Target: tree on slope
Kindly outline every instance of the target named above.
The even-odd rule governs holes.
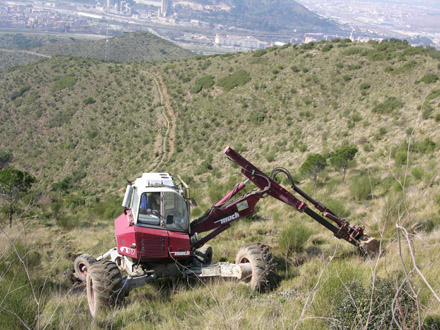
[[[12,222],[13,216],[16,212],[18,203],[23,196],[27,193],[32,186],[35,181],[35,178],[27,172],[18,170],[14,168],[7,168],[0,171],[0,196],[6,205],[2,208],[6,214],[6,215],[9,220],[9,225],[12,226]]]
[[[336,170],[341,170],[343,171],[343,175],[342,182],[344,182],[346,172],[351,162],[354,158],[358,150],[356,147],[351,146],[348,146],[338,149],[331,154],[330,159],[330,163],[334,166]]]
[[[300,168],[300,173],[305,176],[312,176],[314,183],[315,188],[316,186],[318,174],[327,166],[326,158],[323,155],[319,154],[312,154],[314,153],[307,155],[307,158]]]

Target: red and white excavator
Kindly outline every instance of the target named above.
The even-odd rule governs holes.
[[[224,151],[227,157],[241,167],[241,172],[248,179],[238,184],[223,198],[209,209],[201,217],[190,222],[190,205],[195,203],[190,197],[188,185],[177,175],[178,185],[168,173],[145,173],[127,187],[122,205],[124,212],[114,220],[117,246],[97,258],[85,253],[77,257],[74,263],[74,275],[78,280],[86,282],[89,309],[93,317],[119,303],[134,289],[159,278],[173,276],[218,277],[231,277],[248,283],[253,289],[261,292],[271,288],[274,283],[275,265],[272,255],[268,247],[262,244],[252,244],[242,247],[237,254],[235,263],[221,262],[212,265],[212,249],[205,244],[230,227],[232,223],[253,213],[256,205],[260,199],[271,196],[291,206],[298,211],[306,214],[332,232],[336,238],[342,239],[359,248],[365,255],[373,256],[378,252],[379,244],[377,240],[365,234],[363,228],[349,223],[315,200],[295,185],[289,172],[283,168],[275,168],[269,176],[265,174],[228,146]],[[291,189],[307,201],[300,200],[274,180],[280,174],[286,175],[290,183]],[[239,194],[249,180],[257,187],[246,193]],[[306,202],[310,203],[320,214],[311,209]],[[199,234],[209,232],[201,238]],[[127,274],[123,277],[121,270]]]

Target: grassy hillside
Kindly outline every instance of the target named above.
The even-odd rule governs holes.
[[[86,57],[116,62],[142,62],[146,61],[151,62],[173,60],[183,58],[188,58],[196,56],[191,52],[181,48],[170,42],[147,32],[137,32],[133,33],[126,33],[112,38],[99,40],[65,36],[45,35],[32,34],[26,35],[18,33],[16,34],[0,34],[0,49],[9,50],[0,52],[0,72],[14,65],[21,65],[37,61],[43,57],[51,57],[60,55]]]
[[[195,55],[191,52],[181,48],[170,42],[154,35],[148,32],[136,32],[132,33],[127,33],[108,39],[107,43],[105,39],[91,41],[77,40],[73,40],[67,44],[53,44],[37,48],[37,51],[46,54],[53,56],[58,55],[68,55],[95,58],[104,60],[106,55],[106,47],[107,49],[107,60],[118,62],[142,62],[147,61],[151,62],[160,61],[165,61],[183,58],[189,58]]]
[[[20,52],[4,50],[0,50],[0,72],[6,71],[8,69],[14,66],[19,66],[28,64],[36,62],[42,58],[43,57],[31,54],[29,54]]]
[[[1,268],[0,291],[6,298],[0,314],[1,322],[12,327],[22,324],[18,317],[31,328],[39,320],[41,326],[69,328],[140,328],[163,329],[186,327],[205,329],[220,327],[235,329],[265,328],[332,329],[370,328],[379,329],[415,328],[440,329],[439,293],[440,187],[438,158],[440,139],[440,55],[435,50],[411,47],[397,40],[363,44],[337,40],[330,43],[309,44],[226,55],[194,58],[154,64],[140,63],[125,64],[70,57],[60,57],[13,69],[0,75],[0,108],[0,150],[14,153],[11,165],[28,171],[37,177],[34,207],[10,229],[3,227],[1,234]],[[98,255],[114,245],[112,218],[119,212],[126,179],[133,179],[147,171],[165,171],[183,176],[200,206],[191,212],[195,218],[243,178],[220,151],[229,144],[267,173],[277,165],[290,170],[301,187],[353,224],[365,226],[368,234],[380,239],[383,255],[380,259],[365,260],[346,242],[338,240],[312,220],[269,197],[260,203],[254,217],[239,222],[212,242],[215,260],[233,261],[240,246],[252,242],[261,242],[270,246],[278,264],[279,286],[269,294],[255,294],[246,287],[233,282],[165,281],[133,291],[126,306],[116,311],[103,323],[90,321],[83,287],[72,286],[68,272],[76,255],[85,252]],[[341,173],[329,164],[318,176],[317,186],[298,170],[311,152],[329,157],[334,150],[350,145],[359,149],[343,182]],[[23,271],[24,264],[30,271],[29,279]],[[27,296],[27,304],[18,304]],[[414,254],[415,269],[409,246]]]

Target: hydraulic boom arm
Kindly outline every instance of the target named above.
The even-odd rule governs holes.
[[[231,223],[242,217],[252,214],[256,204],[260,199],[269,195],[293,207],[299,211],[305,213],[332,232],[338,238],[343,239],[356,246],[362,246],[361,241],[374,240],[374,250],[378,245],[377,241],[364,234],[363,228],[359,226],[349,224],[349,222],[339,217],[321,203],[316,201],[295,185],[289,172],[282,168],[275,168],[269,177],[248,161],[238,153],[228,146],[224,151],[228,158],[237,164],[242,168],[241,172],[249,179],[244,182],[239,184],[219,202],[206,212],[201,218],[194,220],[191,224],[191,231],[192,235],[202,232],[214,230],[202,239],[194,241],[192,248],[196,249],[228,228],[229,228]],[[284,173],[288,178],[292,189],[315,207],[322,215],[315,212],[303,201],[297,198],[275,181],[275,176],[280,173]],[[233,200],[230,199],[245,187],[245,183],[250,180],[259,188]],[[370,250],[369,254],[374,254]]]

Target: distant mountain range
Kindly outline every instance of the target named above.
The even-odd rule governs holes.
[[[302,5],[294,1],[284,0],[263,0],[259,1],[249,0],[226,0],[221,2],[227,6],[231,7],[231,11],[212,11],[208,13],[199,11],[179,9],[177,11],[179,15],[187,15],[199,19],[207,20],[212,23],[223,24],[227,26],[252,30],[272,32],[300,31],[304,32],[323,31],[341,31],[340,26],[333,22],[322,18],[310,11]],[[204,5],[214,5],[219,3],[219,1],[199,0],[194,1]]]

